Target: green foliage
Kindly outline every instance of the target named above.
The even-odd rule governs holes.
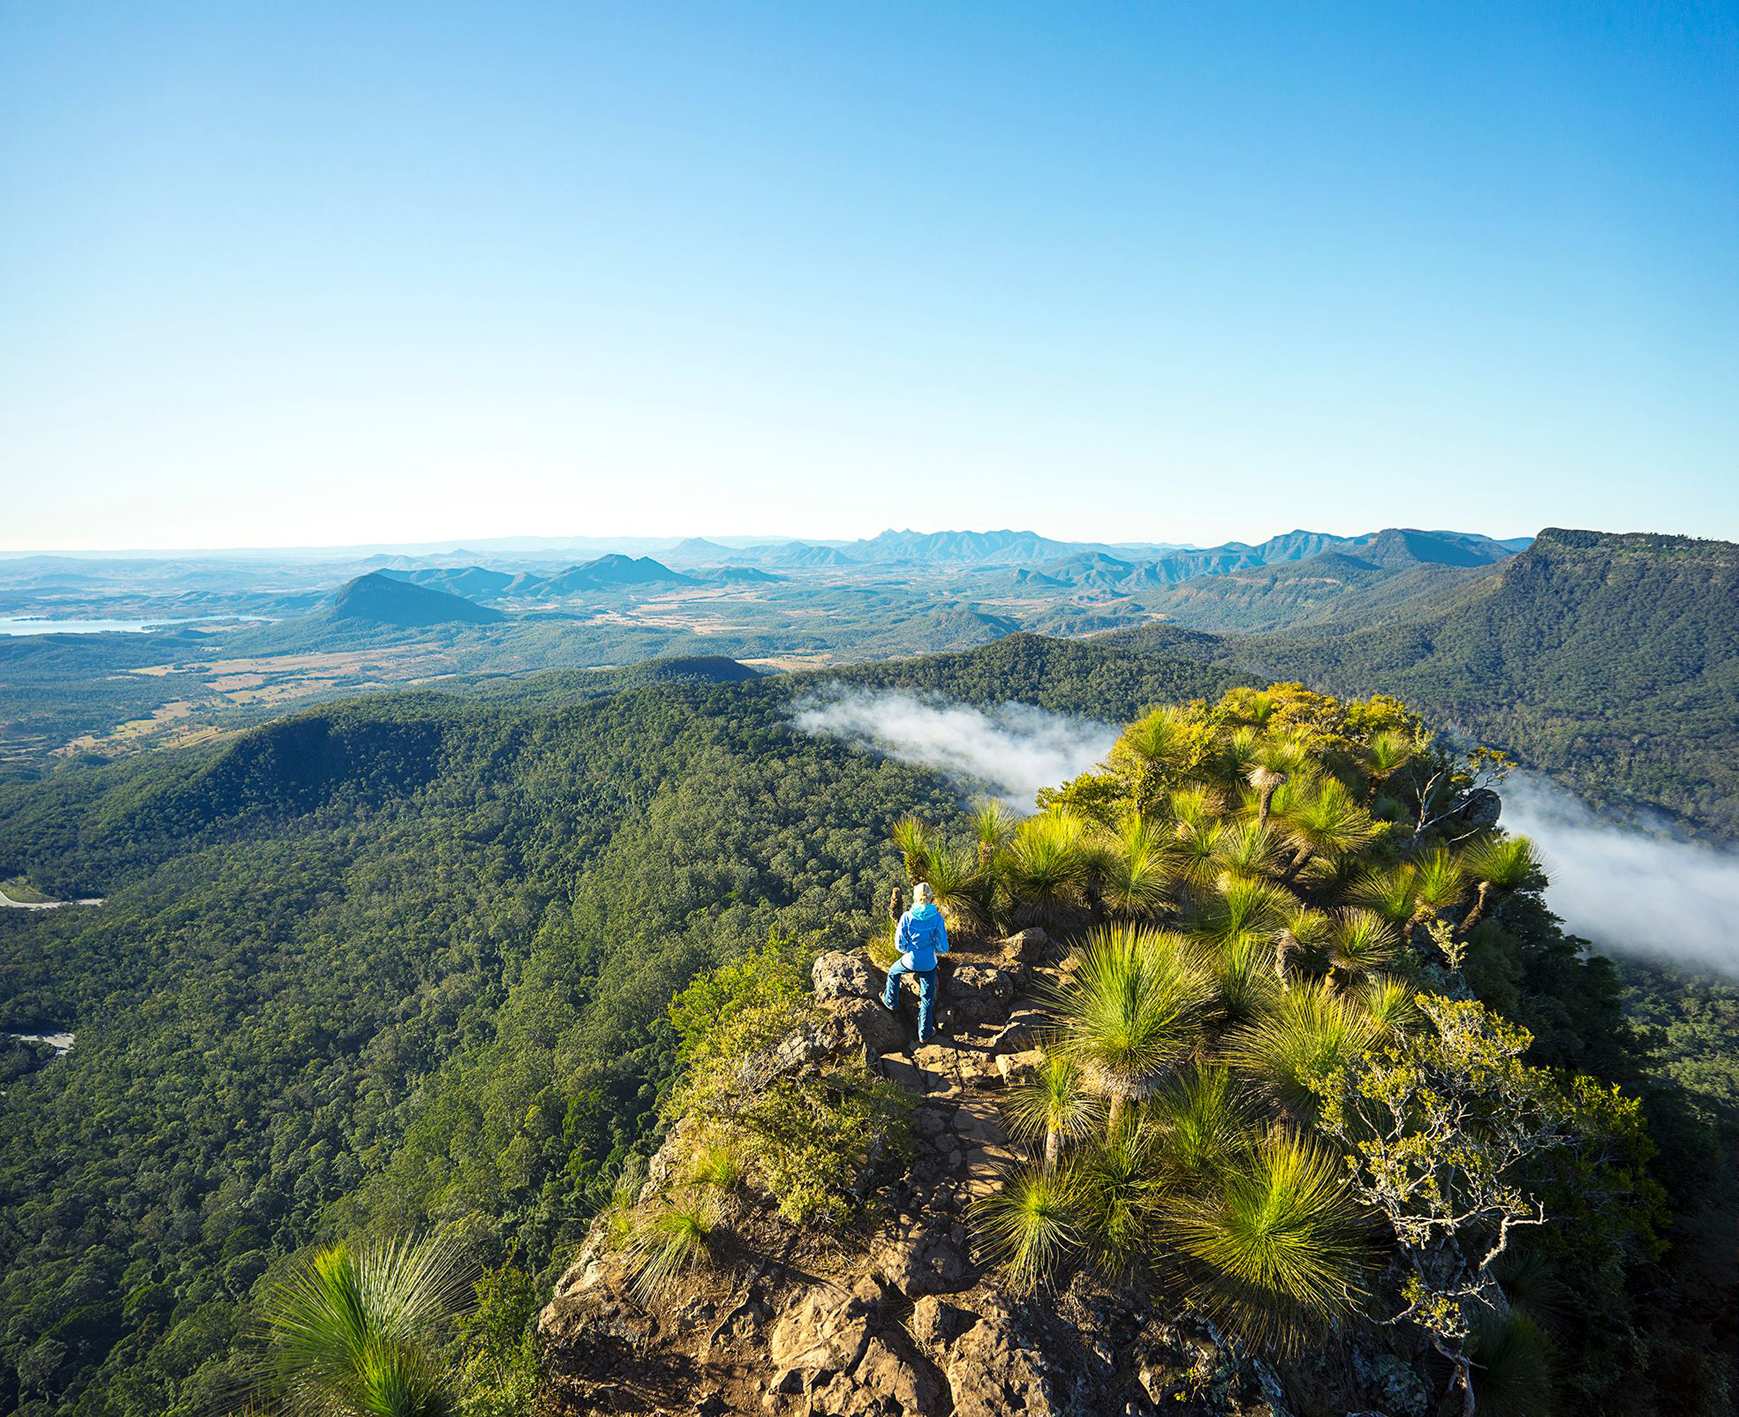
[[[679,1277],[706,1263],[719,1217],[716,1193],[698,1189],[661,1196],[636,1217],[629,1247],[632,1265],[631,1291],[642,1304],[650,1304]]]
[[[1019,1292],[1030,1292],[1059,1269],[1065,1258],[1080,1245],[1076,1180],[1070,1168],[1048,1170],[1034,1166],[1017,1172],[999,1189],[977,1203],[974,1216],[990,1256],[1003,1265],[1009,1284]]]
[[[1186,942],[1177,937],[1141,928],[1096,931],[1079,953],[1079,964],[1056,1001],[1064,1031],[1058,1047],[1079,1069],[1085,1085],[1109,1099],[1113,1124],[1122,1105],[1148,1097],[1193,1050],[1213,988]]]
[[[343,1244],[325,1247],[296,1263],[268,1294],[261,1309],[267,1344],[265,1391],[271,1407],[295,1417],[443,1417],[456,1409],[449,1376],[435,1354],[435,1330],[457,1310],[470,1288],[471,1278],[452,1246],[431,1238],[418,1242],[400,1240],[354,1248]]]
[[[698,1145],[688,1161],[687,1172],[689,1181],[696,1186],[710,1187],[726,1195],[736,1189],[744,1178],[744,1165],[736,1145],[729,1137],[707,1138]]]
[[[1282,994],[1273,1012],[1234,1032],[1226,1041],[1225,1054],[1236,1068],[1256,1081],[1294,1116],[1309,1117],[1315,1110],[1314,1080],[1357,1057],[1374,1042],[1376,1030],[1368,1015],[1324,984],[1295,987]]]
[[[627,1225],[634,1160],[654,1147],[686,1077],[725,1058],[708,1039],[777,1040],[802,1017],[803,967],[813,949],[862,942],[902,868],[887,833],[902,814],[938,823],[939,840],[980,844],[950,785],[925,772],[792,732],[788,704],[812,679],[631,688],[560,674],[455,698],[408,692],[303,713],[227,744],[0,784],[0,874],[25,876],[52,896],[106,895],[100,911],[0,912],[0,1028],[76,1030],[79,1045],[63,1059],[28,1055],[0,1110],[0,1395],[34,1416],[73,1408],[137,1416],[212,1410],[239,1380],[233,1342],[288,1255],[319,1236],[389,1234],[446,1225],[492,1266],[512,1255],[541,1296],[602,1206]],[[1567,1232],[1538,1246],[1563,1279],[1578,1362],[1557,1379],[1589,1411],[1649,1384],[1659,1410],[1692,1410],[1730,1349],[1720,1257],[1726,1050],[1718,1003],[1684,991],[1650,1017],[1644,1035],[1701,1099],[1687,1116],[1664,1087],[1649,1094],[1650,1123],[1671,1137],[1676,1242],[1660,1282],[1624,1283],[1659,1246],[1577,1199],[1614,1165],[1646,1180],[1634,1135],[1610,1126],[1583,1174],[1558,1161],[1534,1179]],[[1275,692],[1181,708],[1205,745],[1249,728],[1248,752],[1275,754],[1302,732],[1325,745],[1275,793],[1269,827],[1287,843],[1273,883],[1299,900],[1246,934],[1293,933],[1287,992],[1314,989],[1330,965],[1325,923],[1358,871],[1400,862],[1393,827],[1293,871],[1289,813],[1339,784],[1356,803],[1403,799],[1429,755],[1422,749],[1379,779],[1372,744],[1383,732],[1419,737],[1393,710]],[[1641,1086],[1643,1057],[1621,1016],[1613,967],[1578,952],[1526,887],[1494,902],[1466,938],[1465,980],[1533,1031],[1535,1060]],[[1152,703],[1220,692],[1232,675],[1127,649],[1017,637],[979,653],[868,667],[823,679],[935,689],[990,704],[1016,694],[1069,712],[1126,720]],[[809,1092],[775,1080],[747,1117],[795,1145],[774,1182],[822,1217],[850,1214],[861,1165],[898,1148],[902,1094],[879,1103],[847,1075]],[[1258,810],[1249,788],[1203,756],[1200,772],[1157,794],[1144,821],[1169,868],[1129,918],[1168,931],[1194,930],[1219,895],[1226,840]],[[1120,828],[1134,806],[1126,781],[1103,772],[1048,793],[1076,823],[1052,830],[1083,862],[1046,909],[1069,927],[1113,905]],[[999,919],[1039,910],[1010,890],[1008,840],[986,861]],[[1163,1142],[1168,1091],[1198,1066],[1189,1058],[1137,1111]],[[1211,1067],[1228,1034],[1211,1007],[1194,1046]],[[1271,1121],[1274,1107],[1234,1069],[1239,1102]],[[762,958],[665,1009],[692,979]],[[744,1130],[745,1185],[769,1185]],[[1204,838],[1195,876],[1175,869],[1186,844]],[[1362,1016],[1373,984],[1341,991]],[[1062,1139],[1058,1170],[1091,1141]],[[850,1122],[817,1141],[815,1118]]]
[[[1064,1143],[1080,1140],[1103,1125],[1103,1108],[1097,1098],[1085,1087],[1079,1068],[1066,1056],[1047,1052],[1036,1068],[1024,1072],[1010,1081],[1003,1103],[1003,1113],[1012,1134],[1023,1141],[1042,1145],[1046,1170],[1054,1170]]]
[[[669,1012],[679,1038],[677,1053],[685,1068],[665,1107],[671,1117],[689,1118],[705,1129],[701,1158],[709,1175],[695,1177],[725,1191],[746,1175],[776,1198],[782,1212],[795,1221],[840,1215],[864,1170],[901,1155],[909,1135],[910,1098],[904,1089],[870,1074],[859,1061],[819,1072],[788,1067],[777,1045],[813,1019],[812,1006],[802,988],[804,954],[789,942],[772,939],[762,948],[699,978],[673,1000]]]
[[[1269,1134],[1199,1191],[1179,1191],[1163,1219],[1163,1234],[1183,1260],[1183,1271],[1199,1304],[1252,1337],[1282,1349],[1294,1347],[1306,1337],[1353,1314],[1363,1294],[1372,1257],[1367,1221],[1347,1188],[1338,1159],[1324,1147],[1290,1134]]]
[[[540,1352],[535,1327],[540,1297],[530,1275],[517,1265],[507,1260],[500,1265],[482,1272],[475,1284],[475,1307],[459,1324],[460,1417],[522,1417],[532,1410],[541,1375]]]

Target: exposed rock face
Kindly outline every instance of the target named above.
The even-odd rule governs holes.
[[[829,954],[816,961],[813,978],[822,1020],[785,1041],[774,1060],[789,1067],[856,1052],[915,1093],[912,1158],[898,1177],[870,1198],[860,1231],[840,1235],[799,1228],[779,1217],[772,1198],[755,1194],[737,1200],[715,1263],[646,1309],[631,1299],[622,1258],[607,1251],[596,1229],[539,1320],[548,1358],[547,1400],[559,1413],[769,1414],[773,1417],[1044,1417],[1295,1417],[1275,1373],[1204,1321],[1117,1293],[1082,1273],[1064,1291],[1029,1300],[1010,1294],[973,1249],[969,1210],[1023,1154],[1002,1126],[998,1094],[1031,1062],[1047,1016],[1030,1001],[1034,985],[1061,979],[1044,932],[1027,931],[1002,942],[959,949],[944,973],[943,1036],[920,1049],[911,1042],[914,1005],[908,993],[897,1018],[874,1002],[884,977],[862,953]],[[669,1173],[685,1142],[679,1126],[649,1169],[652,1185]]]

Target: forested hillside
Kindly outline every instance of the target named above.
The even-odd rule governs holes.
[[[497,683],[473,696],[398,692],[304,712],[220,744],[90,767],[0,788],[0,879],[22,877],[52,897],[105,896],[103,906],[0,913],[0,1030],[78,1034],[66,1057],[11,1049],[0,1110],[0,1403],[26,1413],[205,1414],[238,1394],[251,1301],[296,1249],[324,1237],[447,1227],[488,1265],[508,1264],[527,1295],[547,1291],[632,1148],[650,1146],[673,1063],[665,1002],[697,972],[775,935],[846,946],[862,941],[900,867],[888,829],[910,812],[944,823],[960,812],[958,789],[932,774],[793,731],[791,698],[831,679],[993,702],[1016,699],[1120,722],[1150,703],[1216,695],[1244,677],[1212,665],[1110,645],[1013,637],[982,650],[809,677],[695,684],[739,672],[717,662],[630,673]],[[1515,919],[1516,951],[1485,965],[1485,988],[1540,1038],[1541,1056],[1643,1086],[1643,1060],[1626,1039],[1615,978],[1537,914]],[[1666,1180],[1676,1209],[1699,1235],[1724,1183],[1719,1154],[1671,1091],[1656,1094],[1650,1116],[1681,1164]],[[1726,1281],[1713,1260],[1700,1280],[1667,1277],[1626,1322],[1671,1342],[1681,1305]]]
[[[1114,635],[1125,644],[1206,657],[1266,677],[1293,678],[1345,692],[1392,691],[1425,710],[1436,721],[1505,747],[1529,764],[1567,775],[1583,796],[1665,806],[1725,836],[1739,836],[1739,597],[1739,545],[1668,536],[1549,529],[1494,574],[1480,575],[1444,599],[1392,624],[1335,632],[1303,629],[1215,641],[1157,626]]]
[[[0,1106],[1,1404],[29,1412],[205,1413],[236,1384],[231,1352],[251,1290],[286,1253],[335,1228],[459,1222],[496,1262],[513,1254],[534,1274],[562,1261],[602,1196],[619,1156],[646,1132],[670,1064],[663,1005],[696,970],[777,933],[858,939],[896,871],[887,827],[904,812],[948,813],[955,792],[932,775],[799,734],[788,727],[789,679],[709,688],[662,684],[592,700],[534,680],[481,701],[401,692],[284,718],[223,747],[158,754],[0,791],[0,879],[22,875],[54,897],[106,896],[102,907],[0,914],[0,1030],[77,1032],[74,1050],[7,1084]],[[990,660],[919,661],[918,680],[971,695],[1043,696],[1113,717],[1160,698],[1220,691],[1229,676],[1212,667],[1027,639]]]

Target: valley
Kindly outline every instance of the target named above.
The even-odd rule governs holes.
[[[894,824],[910,816],[964,831],[966,788],[930,761],[800,729],[798,707],[852,694],[1128,723],[1146,711],[1294,677],[1348,694],[1403,692],[1436,727],[1468,729],[1597,800],[1654,805],[1714,841],[1730,834],[1732,546],[1548,531],[1520,554],[1402,533],[1361,538],[1362,556],[1301,541],[1296,560],[1239,564],[1133,587],[1107,551],[1086,551],[1082,579],[1032,590],[1026,566],[778,567],[779,580],[691,587],[629,562],[635,585],[516,602],[495,577],[433,566],[420,582],[367,570],[266,624],[0,642],[11,757],[0,783],[0,871],[16,904],[104,901],[100,909],[0,909],[0,1111],[4,1364],[26,1412],[202,1413],[244,1380],[250,1307],[315,1239],[451,1228],[530,1305],[546,1301],[623,1174],[661,1146],[679,1073],[666,1009],[673,993],[778,938],[812,953],[864,951],[890,884],[905,879]],[[1520,895],[1465,966],[1469,988],[1533,1032],[1536,1060],[1590,1074],[1639,1099],[1669,1170],[1654,1172],[1676,1222],[1666,1259],[1577,1329],[1589,1392],[1642,1381],[1627,1352],[1647,1351],[1689,1391],[1714,1391],[1704,1328],[1734,1284],[1719,1225],[1734,1203],[1739,1070],[1727,1037],[1739,992],[1719,978],[1606,959],[1565,934],[1536,894]],[[77,1034],[67,1053],[23,1036]],[[449,569],[482,599],[439,588]]]

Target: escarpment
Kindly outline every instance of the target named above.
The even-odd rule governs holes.
[[[1292,1417],[1280,1374],[1209,1321],[1154,1292],[1138,1296],[1081,1270],[1058,1292],[1022,1297],[991,1266],[975,1233],[974,1209],[1028,1153],[1005,1129],[1001,1109],[1009,1081],[1042,1059],[1046,987],[1063,981],[1064,949],[1037,928],[998,941],[957,947],[944,986],[942,1033],[917,1047],[910,1001],[893,1017],[875,1002],[882,976],[862,951],[824,954],[813,966],[814,1015],[766,1056],[743,1060],[742,1084],[763,1087],[769,1077],[865,1064],[908,1094],[909,1127],[896,1154],[866,1161],[855,1210],[824,1224],[794,1222],[779,1212],[778,1197],[738,1185],[709,1237],[707,1261],[654,1297],[636,1293],[631,1252],[612,1246],[608,1217],[600,1219],[539,1320],[547,1356],[546,1397],[560,1413],[773,1414],[779,1417],[1011,1417],[1015,1414],[1239,1414]],[[1424,1412],[1425,1387],[1407,1366],[1386,1353],[1360,1351],[1358,1365],[1373,1400],[1386,1391],[1389,1417]],[[684,1119],[652,1160],[641,1192],[648,1198],[680,1174],[695,1134]],[[1306,1385],[1335,1387],[1320,1373]]]

